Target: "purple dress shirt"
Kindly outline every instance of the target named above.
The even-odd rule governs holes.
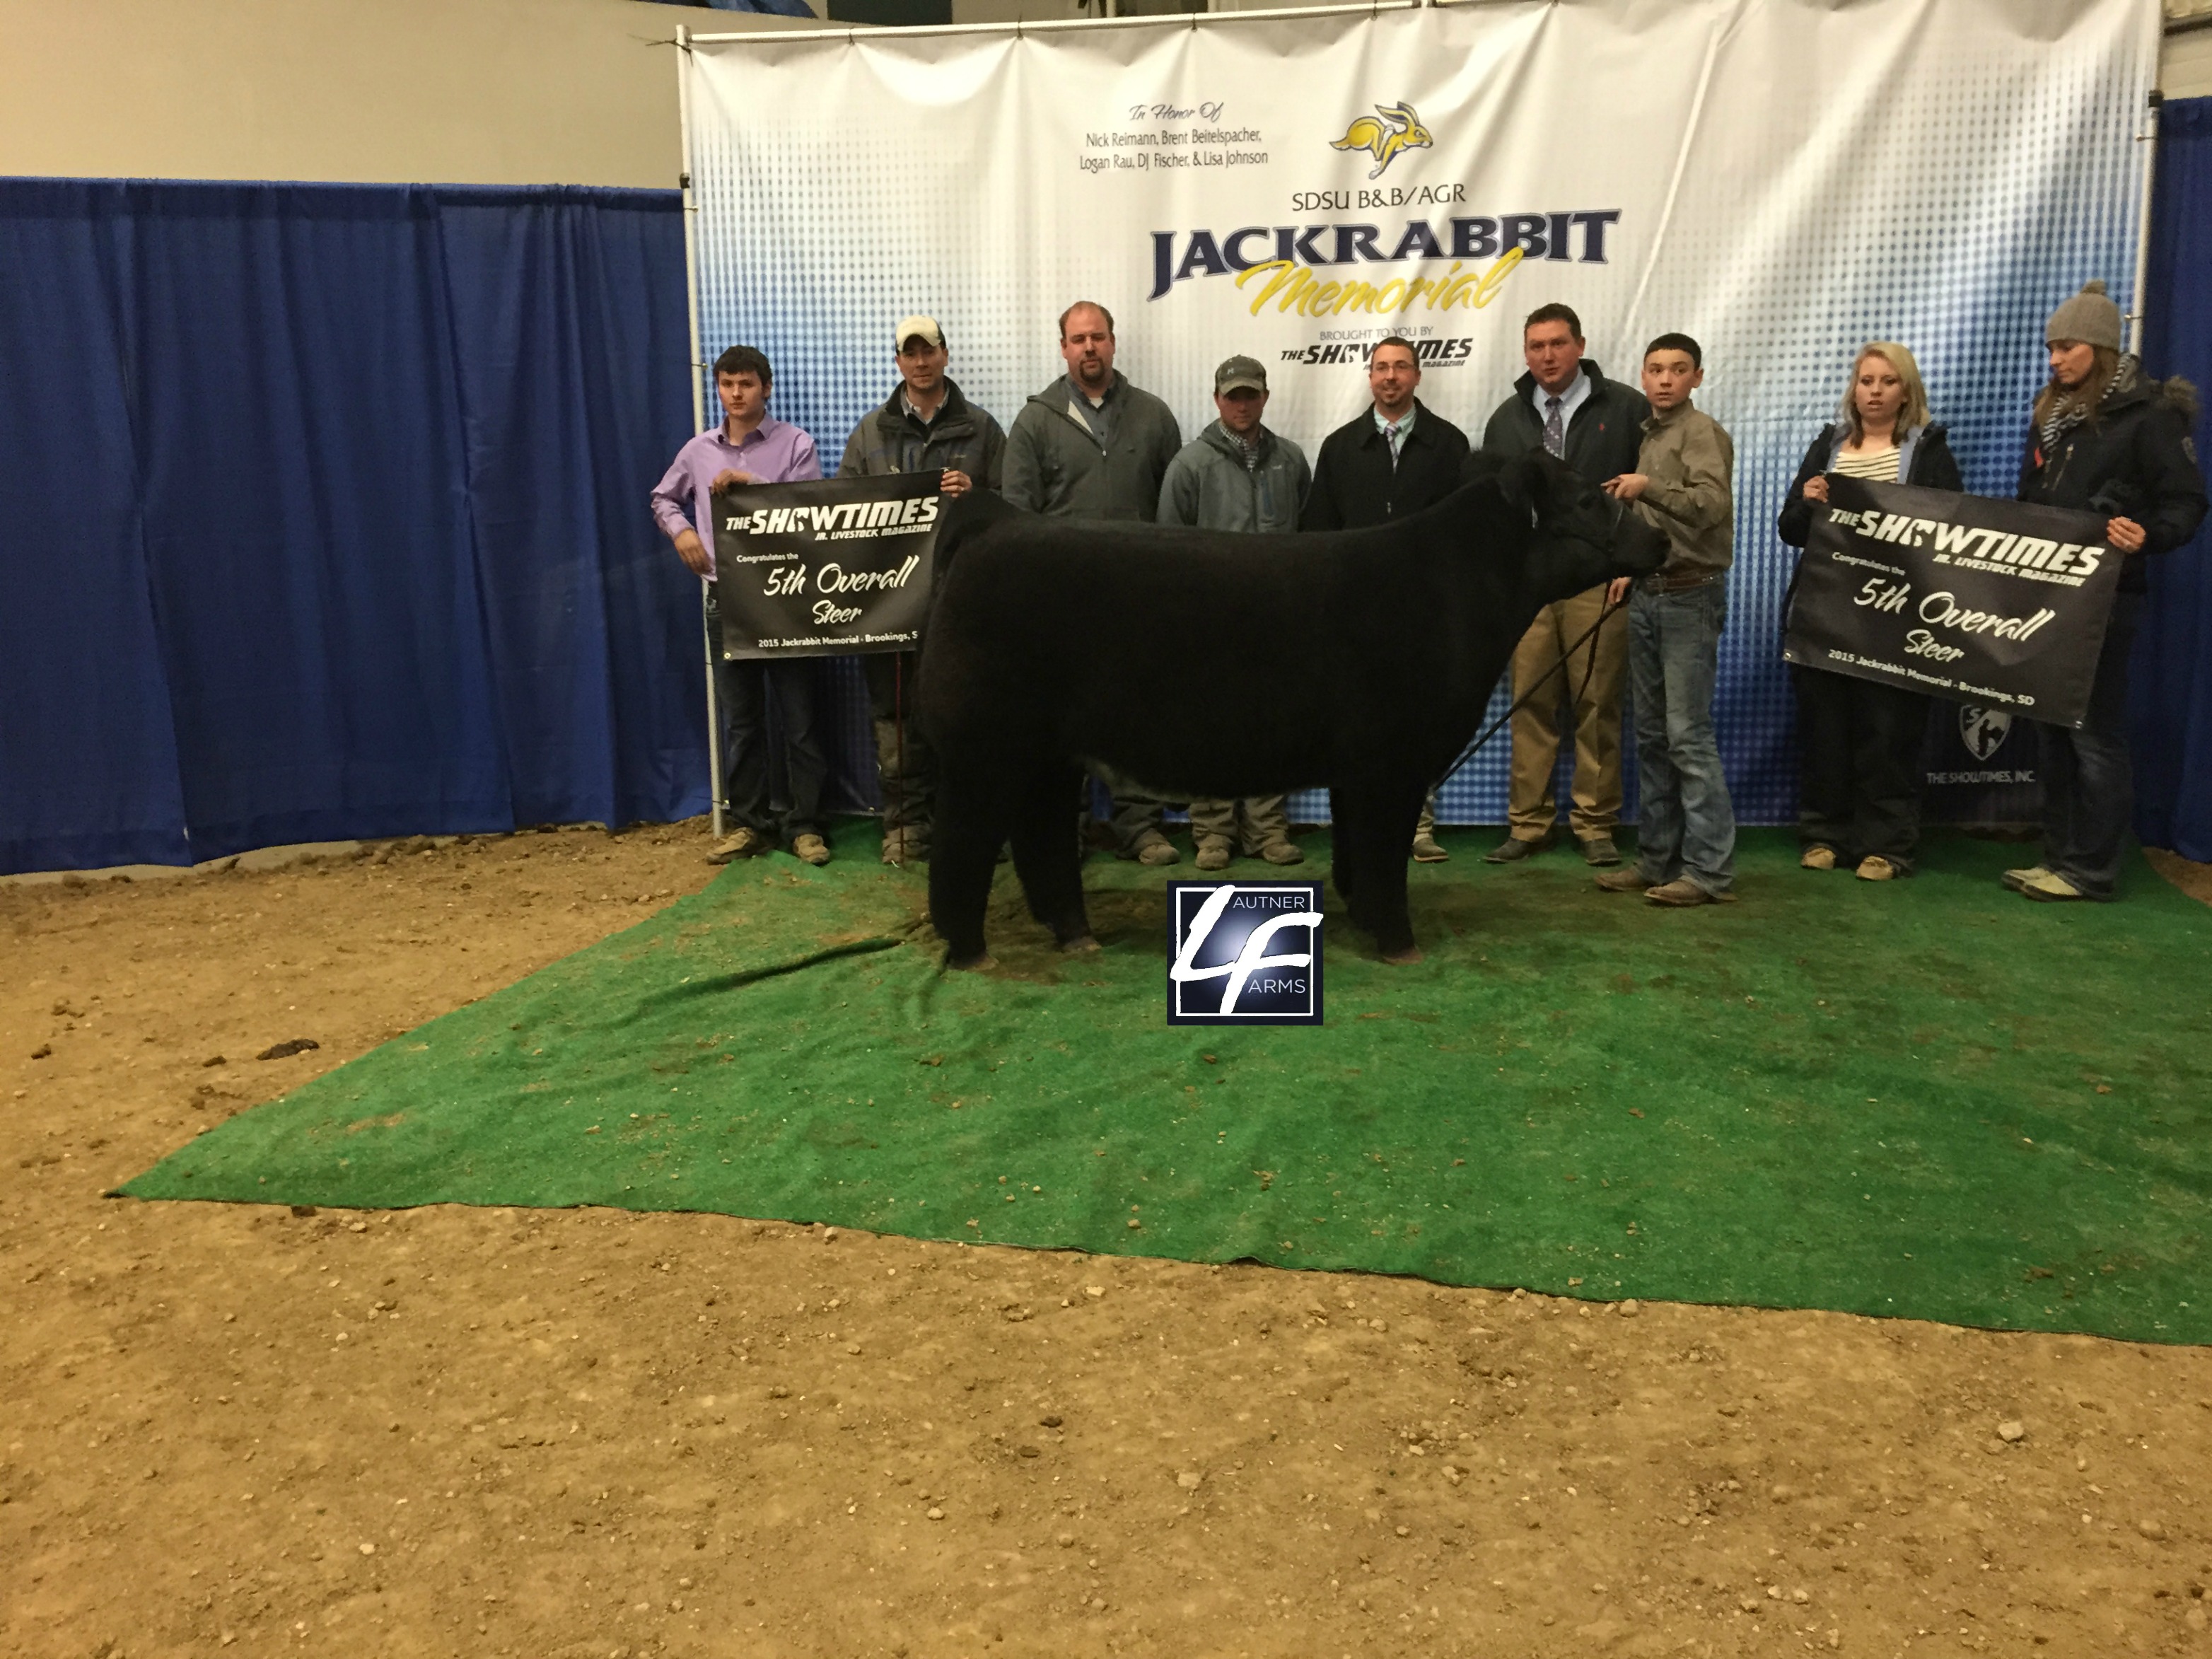
[[[817,480],[823,476],[813,441],[804,430],[770,416],[734,446],[726,438],[721,424],[687,441],[651,495],[654,519],[671,540],[687,526],[698,532],[712,562],[715,545],[709,487],[713,479],[724,471],[745,471],[763,483]]]

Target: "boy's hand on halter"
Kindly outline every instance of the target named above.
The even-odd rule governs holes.
[[[1632,578],[1624,576],[1613,579],[1607,586],[1607,599],[1608,605],[1616,606],[1625,604],[1632,583]]]

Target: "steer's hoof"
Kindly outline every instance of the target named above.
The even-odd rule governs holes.
[[[946,965],[949,969],[964,971],[979,971],[991,969],[998,965],[995,959],[985,951],[964,957],[948,955]]]
[[[1081,955],[1098,953],[1103,948],[1093,935],[1085,933],[1060,941],[1059,948],[1065,955]]]
[[[1410,965],[1424,961],[1424,954],[1418,945],[1409,945],[1401,949],[1382,951],[1380,954],[1382,962],[1392,965]]]

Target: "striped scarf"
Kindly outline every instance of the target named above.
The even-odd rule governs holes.
[[[2120,389],[2131,383],[2140,369],[2139,359],[2131,355],[2122,355],[2111,378],[2093,404],[2077,398],[2058,398],[2038,429],[2044,453],[2051,453],[2060,436],[2088,418],[2091,412]]]

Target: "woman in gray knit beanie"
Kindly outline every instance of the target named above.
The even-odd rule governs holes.
[[[2087,719],[2079,730],[2039,723],[2045,813],[2043,862],[2003,874],[2005,885],[2040,902],[2115,898],[2132,811],[2132,777],[2126,730],[2126,668],[2148,589],[2144,559],[2186,543],[2205,515],[2208,501],[2191,436],[2198,406],[2193,388],[2179,378],[2160,382],[2143,375],[2136,357],[2122,354],[2121,314],[2100,281],[2091,281],[2055,310],[2045,331],[2051,379],[2036,399],[2018,491],[2020,500],[2102,514],[2107,544],[2124,556],[2096,668]]]

